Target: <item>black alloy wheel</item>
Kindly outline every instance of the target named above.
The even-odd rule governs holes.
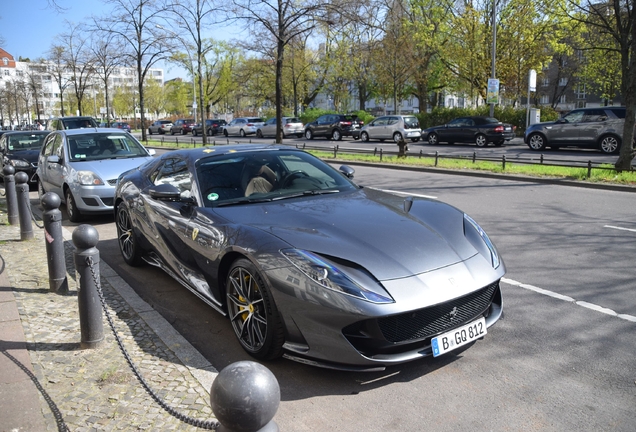
[[[545,138],[540,134],[538,133],[534,133],[529,136],[528,140],[528,144],[529,148],[533,150],[538,151],[545,149],[546,145],[546,143]]]
[[[123,203],[118,205],[116,213],[116,226],[120,251],[124,260],[128,265],[136,267],[143,264],[142,255],[139,243],[134,233],[131,218],[128,210]]]
[[[439,141],[438,136],[435,132],[431,132],[428,136],[428,142],[430,145],[434,145],[439,144]]]
[[[485,135],[480,133],[481,134],[477,134],[475,138],[475,144],[479,147],[486,147],[488,142],[488,141]]]

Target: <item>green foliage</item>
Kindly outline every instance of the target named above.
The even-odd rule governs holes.
[[[365,111],[361,110],[350,113],[353,115],[355,115],[366,124],[374,119],[375,117],[369,113]]]
[[[332,110],[327,110],[319,108],[310,108],[301,113],[300,120],[305,124],[309,123],[315,120],[322,115],[327,114],[333,114],[337,112]]]

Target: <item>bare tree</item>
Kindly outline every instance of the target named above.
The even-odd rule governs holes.
[[[67,67],[65,60],[65,48],[61,45],[54,44],[49,49],[47,58],[49,61],[50,72],[59,89],[60,105],[60,113],[63,117],[65,115],[64,106],[64,93],[70,82],[65,74]]]
[[[284,55],[286,46],[298,36],[311,31],[315,28],[317,21],[325,19],[322,15],[327,11],[327,3],[321,0],[232,0],[231,13],[232,19],[238,20],[245,23],[251,34],[259,34],[258,29],[264,28],[271,34],[275,42],[276,93],[275,98],[277,124],[276,131],[276,142],[281,144],[283,135],[282,126],[282,113],[283,87],[282,83]]]
[[[115,33],[105,31],[93,32],[93,36],[91,46],[92,55],[94,60],[95,72],[104,85],[105,99],[106,117],[107,125],[110,126],[111,112],[110,108],[109,87],[109,80],[115,69],[122,65],[123,61],[122,49],[120,41]]]
[[[127,63],[135,67],[137,76],[142,137],[146,141],[145,115],[144,82],[151,68],[158,62],[167,58],[170,47],[169,40],[166,31],[161,27],[162,17],[166,10],[155,0],[104,0],[113,6],[113,10],[108,17],[95,18],[98,29],[116,35],[125,48],[123,52]]]
[[[42,95],[42,78],[41,71],[35,69],[30,67],[26,75],[26,85],[34,100],[37,119],[38,122],[41,122],[40,111],[40,102]]]
[[[65,49],[64,54],[65,63],[71,74],[71,81],[75,95],[77,100],[79,115],[83,115],[82,105],[86,91],[90,83],[90,78],[93,74],[94,70],[90,48],[87,41],[81,33],[84,29],[81,24],[77,25],[67,22],[70,31],[61,36],[60,40]]]

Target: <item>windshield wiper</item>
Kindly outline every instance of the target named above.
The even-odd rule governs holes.
[[[214,206],[215,207],[230,206],[235,205],[255,203],[271,202],[273,198],[241,198],[243,199],[239,199],[225,202],[221,202]]]
[[[301,192],[284,195],[273,198],[272,200],[280,200],[284,199],[300,197],[304,196],[308,196],[337,193],[340,192],[338,189],[326,189],[322,190],[306,190]]]

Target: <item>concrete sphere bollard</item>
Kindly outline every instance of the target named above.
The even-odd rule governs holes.
[[[5,192],[7,204],[7,209],[8,221],[10,225],[15,225],[19,223],[18,204],[17,200],[17,196],[15,186],[15,168],[10,165],[5,165],[3,169]]]
[[[222,426],[218,431],[236,432],[279,431],[277,424],[272,420],[280,404],[280,387],[273,373],[264,366],[252,361],[241,361],[232,364],[223,369],[216,378],[212,386],[210,396],[212,410]]]
[[[15,174],[15,188],[17,199],[18,212],[20,228],[21,240],[26,240],[34,238],[33,230],[30,199],[29,196],[28,175],[24,172],[21,171]]]

